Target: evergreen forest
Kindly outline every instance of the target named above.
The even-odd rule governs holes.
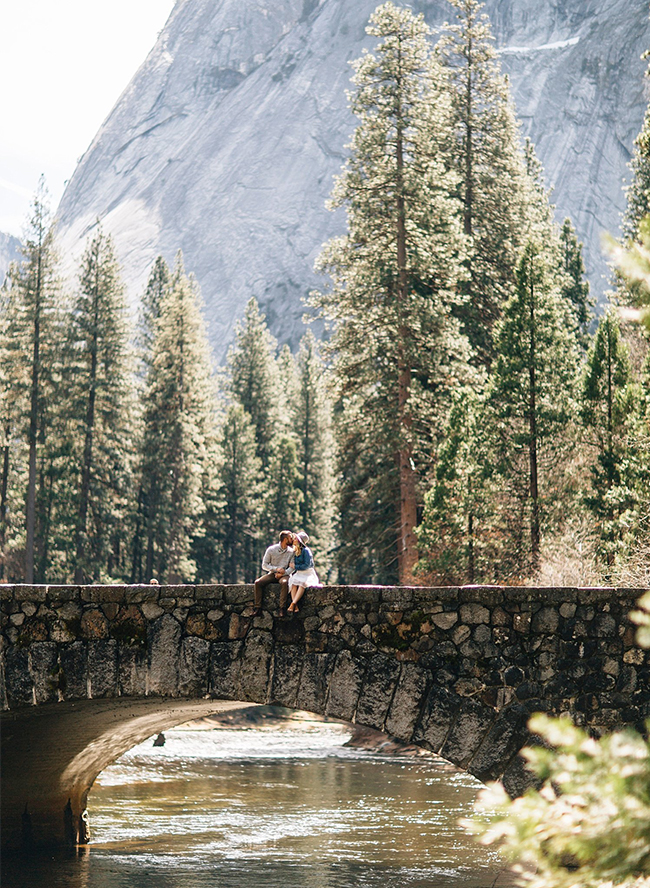
[[[89,240],[72,284],[65,278],[45,182],[39,183],[23,238],[23,261],[11,265],[0,293],[0,582],[249,583],[259,574],[262,552],[284,528],[308,531],[322,582],[448,585],[483,583],[562,585],[650,584],[650,353],[641,308],[647,303],[650,251],[650,112],[635,145],[622,239],[609,245],[613,268],[608,305],[594,309],[577,235],[569,218],[559,225],[533,144],[523,138],[482,3],[477,0],[449,0],[451,21],[436,41],[421,16],[390,2],[379,5],[366,28],[374,46],[354,62],[349,102],[356,124],[329,205],[345,212],[346,232],[324,244],[316,264],[328,285],[306,296],[306,309],[326,330],[320,342],[307,325],[296,352],[277,344],[254,298],[243,309],[224,368],[213,364],[198,285],[179,252],[171,268],[161,256],[154,262],[136,314],[129,308],[112,239],[98,226]]]

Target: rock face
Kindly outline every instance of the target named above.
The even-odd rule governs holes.
[[[21,259],[21,240],[12,235],[0,232],[0,286],[4,280],[11,261],[17,261]]]
[[[223,359],[235,322],[252,294],[259,300],[277,337],[294,345],[301,335],[302,297],[318,282],[311,267],[323,241],[344,229],[344,215],[328,213],[324,205],[344,158],[354,122],[345,105],[351,61],[370,43],[363,29],[378,0],[276,0],[273,4],[246,0],[178,0],[156,44],[96,136],[67,187],[59,209],[63,250],[78,256],[98,217],[114,236],[132,297],[139,295],[154,257],[160,252],[170,261],[179,247],[203,290],[211,340],[218,360]],[[650,43],[646,0],[486,0],[503,66],[510,76],[523,134],[534,139],[561,219],[570,214],[584,245],[593,291],[602,299],[606,267],[600,253],[600,232],[617,230],[624,201],[621,185],[645,108],[642,53]],[[446,0],[420,0],[411,5],[436,29],[455,12]]]

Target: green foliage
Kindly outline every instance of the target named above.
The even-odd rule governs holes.
[[[497,553],[493,517],[495,495],[491,447],[486,420],[487,406],[484,398],[471,389],[464,389],[455,393],[446,431],[438,453],[434,484],[425,497],[423,521],[418,530],[419,549],[423,554],[418,565],[418,573],[434,584],[460,584],[492,580]]]
[[[596,740],[572,724],[568,718],[553,719],[537,714],[528,725],[550,748],[534,747],[523,751],[529,767],[542,784],[540,790],[530,790],[521,798],[511,800],[499,784],[481,794],[480,809],[487,812],[484,818],[467,826],[480,834],[485,844],[500,842],[511,858],[531,865],[535,871],[524,873],[526,883],[533,888],[604,888],[608,886],[646,886],[650,884],[650,744],[632,730],[617,732]]]
[[[307,526],[318,548],[331,545],[331,443],[324,369],[315,339],[306,336],[297,362],[286,347],[276,360],[276,345],[253,299],[230,356],[230,396],[245,402],[243,407],[232,406],[220,428],[217,396],[197,286],[186,274],[179,254],[172,274],[160,256],[154,263],[137,319],[134,356],[119,269],[111,240],[98,228],[83,254],[75,296],[69,301],[57,280],[52,231],[41,189],[27,236],[25,262],[12,268],[0,293],[0,579],[25,580],[25,506],[30,478],[34,495],[34,578],[47,582],[131,580],[140,583],[155,575],[162,582],[250,581],[258,573],[260,552],[283,527]],[[34,332],[39,336],[35,365]]]
[[[62,348],[64,337],[61,307],[61,287],[57,275],[57,257],[47,189],[41,176],[24,234],[23,261],[10,269],[3,289],[0,349],[1,368],[0,373],[0,405],[3,443],[0,489],[0,554],[3,574],[6,562],[13,562],[13,571],[18,567],[15,560],[19,553],[24,557],[24,576],[30,581],[42,579],[49,560],[51,503],[54,484],[58,471],[59,446],[57,408],[62,396]]]
[[[280,532],[285,529],[294,529],[301,524],[301,509],[303,497],[296,444],[294,439],[288,435],[282,435],[277,438],[272,458],[265,479],[266,492],[263,509],[265,536],[268,541],[277,539]]]
[[[170,272],[166,262],[162,256],[158,256],[154,263],[142,298],[138,320],[137,343],[140,359],[143,365],[143,370],[146,374],[152,355],[157,322],[161,312],[162,305],[170,284]]]
[[[620,244],[610,238],[606,240],[606,246],[624,282],[623,297],[622,301],[628,305],[631,301],[638,309],[638,318],[650,333],[650,216],[646,216],[639,222],[636,240],[625,245]]]
[[[458,191],[462,207],[463,230],[469,239],[466,280],[461,285],[467,300],[457,309],[479,362],[488,367],[495,357],[494,325],[514,287],[516,267],[526,229],[527,184],[517,125],[507,80],[501,71],[488,18],[481,11],[484,5],[476,0],[449,0],[456,11],[456,24],[446,25],[438,49],[450,73],[453,123],[452,163],[459,177]]]

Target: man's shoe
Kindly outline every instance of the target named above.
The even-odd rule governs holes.
[[[278,613],[278,617],[281,618],[281,619],[286,617],[286,608],[280,608]]]
[[[256,607],[253,609],[252,616],[254,617],[258,617],[262,615],[262,608],[260,607]]]

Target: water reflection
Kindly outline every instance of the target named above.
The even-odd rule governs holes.
[[[253,885],[257,888],[347,888],[351,886],[398,888],[488,888],[502,867],[495,856],[472,842],[457,825],[458,818],[469,814],[478,785],[472,778],[427,758],[382,755],[342,746],[350,734],[344,725],[302,724],[302,730],[176,730],[168,732],[166,745],[155,749],[150,740],[132,750],[102,774],[92,792],[89,802],[93,843],[90,854],[80,859],[54,861],[47,876],[38,862],[3,871],[2,885],[30,888],[154,888],[225,888]]]

